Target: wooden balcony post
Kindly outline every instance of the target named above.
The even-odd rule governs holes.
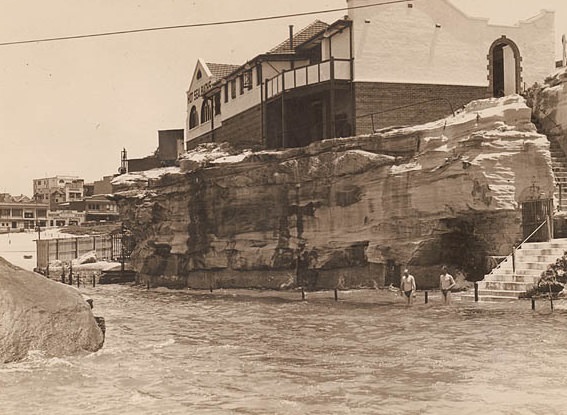
[[[336,138],[336,119],[335,96],[335,73],[334,69],[335,61],[333,56],[330,59],[330,111],[331,115],[330,120],[330,134],[331,132],[330,138]]]

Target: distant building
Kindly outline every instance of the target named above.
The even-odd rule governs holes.
[[[143,158],[131,159],[127,159],[124,173],[125,172],[129,172],[144,171],[154,169],[154,168],[174,166],[178,158],[184,151],[184,129],[173,129],[171,130],[162,130],[158,131],[158,148],[154,154]]]
[[[96,195],[91,197],[85,198],[84,203],[85,222],[99,222],[116,221],[119,219],[119,215],[116,202],[108,199],[103,195]]]
[[[25,196],[13,196],[4,193],[0,195],[0,232],[11,232],[25,230],[33,230],[38,226],[43,227],[47,226],[48,203],[38,203]]]
[[[61,227],[73,225],[82,225],[85,221],[85,211],[69,210],[58,210],[56,211],[48,211],[48,227]]]
[[[33,189],[34,199],[42,203],[48,203],[51,210],[56,210],[59,204],[83,199],[84,193],[84,180],[74,176],[55,176],[55,177],[35,179],[33,181]]]
[[[95,184],[93,183],[85,183],[83,187],[83,195],[84,197],[93,196],[95,191]]]
[[[112,187],[111,180],[112,180],[114,176],[104,176],[102,179],[94,182],[93,193],[85,196],[90,196],[108,194],[112,193]]]
[[[419,124],[449,115],[454,110],[475,99],[519,93],[537,81],[541,81],[555,69],[554,12],[545,11],[514,26],[489,25],[488,19],[468,17],[447,0],[433,0],[372,5],[374,0],[348,0],[348,16],[331,24],[318,21],[295,33],[291,28],[289,38],[267,52],[255,56],[242,65],[208,63],[201,59],[197,61],[187,94],[186,148],[191,149],[201,143],[226,141],[239,148],[282,148],[302,146],[326,138],[366,134],[385,127]]]

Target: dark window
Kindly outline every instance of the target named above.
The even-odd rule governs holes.
[[[199,119],[197,111],[195,106],[192,106],[191,110],[190,111],[189,128],[192,129],[198,126],[199,122]]]
[[[198,70],[196,77],[197,79],[201,79],[202,75],[201,70]]]
[[[240,94],[241,96],[244,92],[244,76],[241,74],[239,77],[240,90]]]
[[[261,85],[262,81],[262,65],[260,64],[256,66],[256,73],[257,81],[257,85]]]
[[[210,120],[211,118],[211,110],[210,106],[209,101],[210,100],[204,99],[202,104],[201,111],[201,124],[206,122]]]
[[[247,70],[243,75],[244,84],[244,88],[251,90],[253,86],[253,83],[252,70]]]
[[[214,95],[214,114],[216,115],[220,115],[221,113],[221,94],[220,92]]]
[[[231,98],[234,99],[236,98],[236,79],[233,79],[231,82]]]
[[[224,101],[226,104],[229,100],[229,94],[228,83],[225,83],[224,86]]]

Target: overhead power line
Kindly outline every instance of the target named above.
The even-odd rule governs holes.
[[[254,22],[271,20],[305,16],[318,14],[322,14],[366,8],[382,6],[400,3],[406,3],[413,0],[392,0],[388,1],[359,6],[338,8],[332,9],[297,13],[262,17],[234,20],[200,23],[155,27],[136,29],[95,33],[79,35],[75,35],[47,38],[42,38],[16,41],[0,42],[0,46],[18,45],[34,43],[60,41],[68,40],[119,35],[137,33],[167,30],[225,25]]]

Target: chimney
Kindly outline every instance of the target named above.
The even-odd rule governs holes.
[[[294,48],[294,44],[293,39],[294,33],[293,29],[294,27],[293,25],[289,25],[289,37],[290,49],[293,53]]]

